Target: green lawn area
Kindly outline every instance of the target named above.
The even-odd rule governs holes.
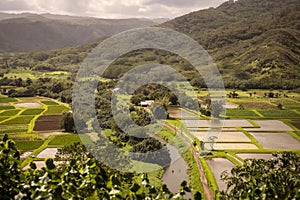
[[[20,111],[21,110],[14,109],[12,110],[7,110],[1,113],[0,112],[0,116],[12,116],[17,115]]]
[[[69,110],[70,109],[65,106],[61,105],[58,106],[48,106],[48,110],[43,114],[45,115],[49,115],[62,114],[64,112]]]
[[[15,107],[13,106],[8,106],[10,105],[6,106],[0,106],[0,110],[4,110],[15,109]]]
[[[14,98],[4,97],[0,97],[0,103],[5,103],[12,102],[16,102],[18,101]]]
[[[55,106],[59,105],[59,104],[53,101],[41,101],[42,104],[50,106]]]
[[[31,121],[35,116],[19,116],[17,117],[12,119],[4,122],[1,125],[19,124],[29,124]]]
[[[23,115],[37,115],[43,112],[44,110],[45,109],[40,109],[36,108],[34,109],[27,109],[20,114]]]
[[[24,140],[18,141],[19,140],[15,141],[17,148],[17,149],[21,150],[26,151],[34,150],[40,147],[44,142],[45,141],[40,140],[32,141],[28,141]]]
[[[226,109],[226,116],[230,117],[234,117],[241,118],[239,117],[250,118],[255,118],[259,117],[253,110],[249,110],[245,109],[246,110],[236,109]]]
[[[278,118],[282,119],[289,118],[300,118],[300,114],[299,114],[292,110],[271,110],[265,109],[267,110],[256,110],[260,113],[267,118]]]
[[[8,125],[2,125],[1,123],[0,128],[0,133],[12,133],[27,132],[28,130],[28,125],[22,124],[24,125],[20,124]]]

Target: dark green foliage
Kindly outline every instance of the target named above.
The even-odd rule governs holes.
[[[137,154],[133,156],[133,159],[145,162],[154,163],[163,166],[167,166],[171,161],[171,159],[168,150],[157,140],[153,138],[149,138],[145,139],[141,142],[133,146],[130,151],[136,153],[140,153],[142,154]]]
[[[290,152],[285,152],[281,154],[273,154],[276,158],[269,160],[265,160],[261,159],[255,160],[250,159],[245,161],[243,166],[237,166],[231,170],[231,174],[227,173],[223,173],[222,178],[227,183],[227,190],[221,193],[221,199],[291,199],[300,199],[300,173],[299,175],[300,167],[300,157],[298,154]]]
[[[166,28],[170,28],[188,35],[199,42],[212,56],[220,70],[226,87],[241,89],[253,88],[264,89],[295,89],[300,87],[300,73],[298,65],[300,61],[299,54],[300,50],[299,45],[299,4],[299,0],[288,0],[284,1],[278,0],[245,0],[232,3],[226,2],[217,8],[212,8],[196,12],[174,19],[159,26]],[[53,71],[60,70],[73,72],[70,78],[73,81],[80,64],[86,56],[97,44],[97,43],[48,51],[2,56],[6,59],[0,59],[0,66],[9,71],[12,68],[23,68],[41,71]],[[170,65],[180,72],[196,87],[206,87],[202,78],[196,75],[195,71],[189,63],[178,56],[164,51],[147,49],[131,52],[119,58],[105,71],[104,76],[108,78],[118,79],[127,71],[140,64],[151,63],[155,62]],[[21,85],[34,88],[36,94],[54,98],[60,98],[65,102],[71,102],[68,94],[61,93],[60,91],[70,89],[63,84],[57,87],[52,83],[37,84],[33,83],[28,84],[27,80],[11,79],[5,77],[0,80],[0,85]],[[165,78],[172,78],[169,74]]]
[[[88,198],[95,199],[169,199],[176,195],[171,193],[165,185],[156,188],[150,185],[147,173],[141,176],[142,181],[134,181],[131,174],[115,171],[108,168],[89,156],[80,156],[85,155],[86,149],[76,145],[64,149],[59,152],[63,159],[65,152],[69,157],[69,162],[63,167],[57,167],[53,159],[45,159],[46,167],[38,170],[36,164],[32,162],[27,170],[21,170],[19,153],[15,147],[14,142],[8,139],[6,134],[0,144],[0,185],[1,199],[86,199]],[[183,194],[190,191],[185,182],[180,185],[180,193],[176,199],[180,199]]]
[[[70,112],[68,112],[64,114],[62,119],[61,126],[62,124],[62,128],[64,128],[66,132],[76,132],[75,123],[74,124],[73,114]]]
[[[200,43],[205,49],[209,51],[216,62],[222,74],[226,87],[243,89],[246,88],[260,88],[264,89],[273,88],[296,88],[300,86],[299,77],[300,71],[297,63],[300,62],[299,51],[300,53],[299,42],[299,12],[300,2],[297,0],[241,0],[233,2],[226,2],[216,8],[210,8],[206,10],[202,10],[185,15],[165,23],[159,26],[172,29],[187,34]],[[193,85],[202,85],[194,80]]]
[[[34,89],[30,88],[28,89],[23,89],[18,91],[13,89],[9,90],[7,94],[8,94],[9,97],[34,97],[36,95],[36,91]]]
[[[131,117],[134,122],[138,125],[141,126],[145,126],[150,124],[151,122],[151,120],[150,113],[146,111],[146,110],[142,108],[134,107],[134,110],[130,112]]]
[[[12,140],[9,140],[7,135],[5,135],[0,143],[0,174],[1,172],[0,181],[0,188],[1,198],[4,199],[10,199],[19,193],[18,186],[20,185],[21,175],[21,169],[19,168],[20,160],[19,153],[16,149],[15,144]]]

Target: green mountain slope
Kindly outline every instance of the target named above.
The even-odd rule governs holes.
[[[212,8],[195,12],[175,19],[160,26],[173,29],[186,34],[198,41],[213,57],[223,75],[226,85],[230,87],[256,87],[275,88],[279,87],[286,88],[294,88],[300,86],[300,25],[300,1],[296,0],[241,0],[226,2],[217,8]]]
[[[43,15],[31,15],[23,17],[3,20],[0,21],[0,51],[5,52],[18,52],[55,49],[70,46],[78,45],[96,41],[103,38],[116,34],[120,32],[134,28],[146,27],[157,24],[149,19],[104,19],[62,16],[45,14]]]
[[[242,89],[248,88],[277,89],[293,89],[300,88],[300,0],[240,0],[235,2],[231,1],[223,4],[217,8],[212,8],[195,12],[158,25],[162,27],[174,29],[190,36],[199,42],[210,53],[220,69],[226,87]],[[97,44],[93,44],[48,51],[12,55],[6,54],[0,54],[0,65],[2,69],[22,67],[38,71],[51,70],[63,70],[76,72],[87,53]],[[181,72],[194,86],[205,87],[201,77],[197,77],[187,62],[182,60],[179,56],[156,50],[141,50],[126,55],[114,62],[104,75],[108,78],[119,78],[128,70],[142,64],[155,62],[170,65]],[[55,35],[48,32],[39,35],[44,38],[35,37],[27,41],[31,45],[41,45],[33,39],[46,40],[49,45],[57,45],[66,44],[72,36],[65,39],[59,35],[60,31],[56,22],[51,26],[52,19],[44,18],[45,22],[35,21],[41,27],[47,24],[47,28],[51,27],[56,30],[57,37],[51,38],[46,34]],[[85,26],[89,27],[89,23],[100,23],[99,20],[83,19],[71,19],[63,17],[59,22],[70,26]],[[64,27],[64,31],[68,30],[68,36],[85,34]],[[35,16],[26,19],[32,22]],[[112,33],[105,29],[105,34]],[[78,38],[84,42],[85,38]],[[22,21],[24,18],[14,20]],[[91,34],[90,30],[86,35]],[[7,21],[3,20],[0,24]],[[43,28],[38,30],[42,32]]]

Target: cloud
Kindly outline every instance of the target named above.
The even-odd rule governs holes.
[[[18,11],[29,10],[30,8],[30,6],[23,0],[1,0],[0,3],[0,11]]]
[[[128,18],[137,17],[160,18],[160,17],[171,18],[204,8],[215,7],[226,0],[83,0],[12,0],[1,0],[0,5],[0,10],[10,12],[19,12],[24,11],[28,12],[43,13],[65,14],[72,15],[87,16],[107,18]]]

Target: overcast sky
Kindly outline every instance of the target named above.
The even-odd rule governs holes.
[[[129,18],[136,17],[159,18],[172,18],[198,10],[210,7],[216,7],[227,0],[0,0],[0,12],[19,13],[23,12],[46,13],[63,14],[81,16],[87,16],[105,18]]]

